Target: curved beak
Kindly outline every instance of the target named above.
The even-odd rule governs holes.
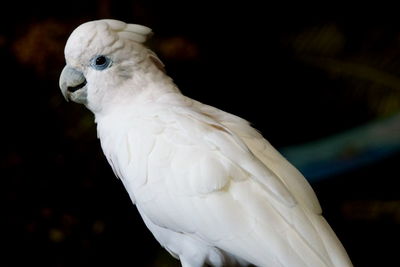
[[[62,71],[59,81],[59,85],[62,93],[64,97],[68,102],[69,99],[75,102],[81,104],[87,104],[87,82],[85,77],[83,73],[67,65]]]

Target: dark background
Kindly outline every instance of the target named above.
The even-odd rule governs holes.
[[[166,68],[184,94],[248,119],[277,148],[300,144],[342,132],[377,119],[387,117],[400,111],[400,21],[397,9],[387,6],[358,6],[340,5],[331,0],[320,6],[257,4],[251,1],[218,5],[212,1],[72,1],[63,2],[19,1],[4,3],[0,20],[1,94],[1,195],[3,199],[0,266],[180,266],[158,244],[146,228],[120,182],[115,178],[102,153],[97,139],[92,115],[82,106],[65,102],[58,88],[58,77],[64,65],[63,48],[71,31],[83,22],[96,19],[111,18],[150,26],[156,34],[149,44],[166,64]],[[400,214],[399,173],[398,169],[400,153],[395,154],[360,168],[313,183],[326,217],[346,248],[355,266],[394,266],[398,262]]]

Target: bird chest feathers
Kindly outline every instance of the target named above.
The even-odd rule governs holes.
[[[108,115],[96,118],[98,135],[104,153],[116,176],[121,179],[132,199],[138,189],[148,182],[148,160],[155,143],[156,139],[161,127],[155,120],[147,119],[138,112],[129,112],[122,110]]]
[[[134,115],[128,116],[126,112],[116,112],[105,117],[97,117],[98,133],[103,151],[115,173],[123,182],[132,197],[137,201],[145,202],[165,192],[167,188],[173,188],[174,193],[180,195],[195,195],[199,193],[208,193],[224,186],[228,181],[227,172],[235,172],[237,177],[245,175],[239,168],[235,169],[230,162],[219,156],[219,151],[208,146],[204,147],[200,145],[204,136],[198,133],[199,129],[194,129],[190,123],[186,126],[182,118],[170,109],[157,108],[152,109],[147,108],[145,113],[143,110],[129,113]]]

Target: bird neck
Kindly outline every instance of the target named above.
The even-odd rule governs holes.
[[[101,110],[92,110],[95,115],[96,119],[115,113],[115,111],[142,108],[162,102],[166,95],[174,97],[174,95],[178,98],[182,97],[181,93],[170,77],[168,76],[154,65],[150,65],[147,69],[143,70],[138,73],[116,90],[108,95],[105,95]]]
[[[135,104],[144,104],[157,103],[160,98],[167,94],[175,93],[176,94],[181,94],[180,91],[171,78],[161,71],[157,69],[156,71],[153,70],[149,71],[142,76],[141,76],[140,80],[136,86],[137,90],[135,90],[135,95],[132,99]]]

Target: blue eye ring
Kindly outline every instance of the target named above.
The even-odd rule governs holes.
[[[93,57],[90,62],[91,67],[92,67],[97,70],[103,70],[111,66],[112,64],[112,63],[111,59],[106,56],[102,55],[98,55],[94,57]]]

